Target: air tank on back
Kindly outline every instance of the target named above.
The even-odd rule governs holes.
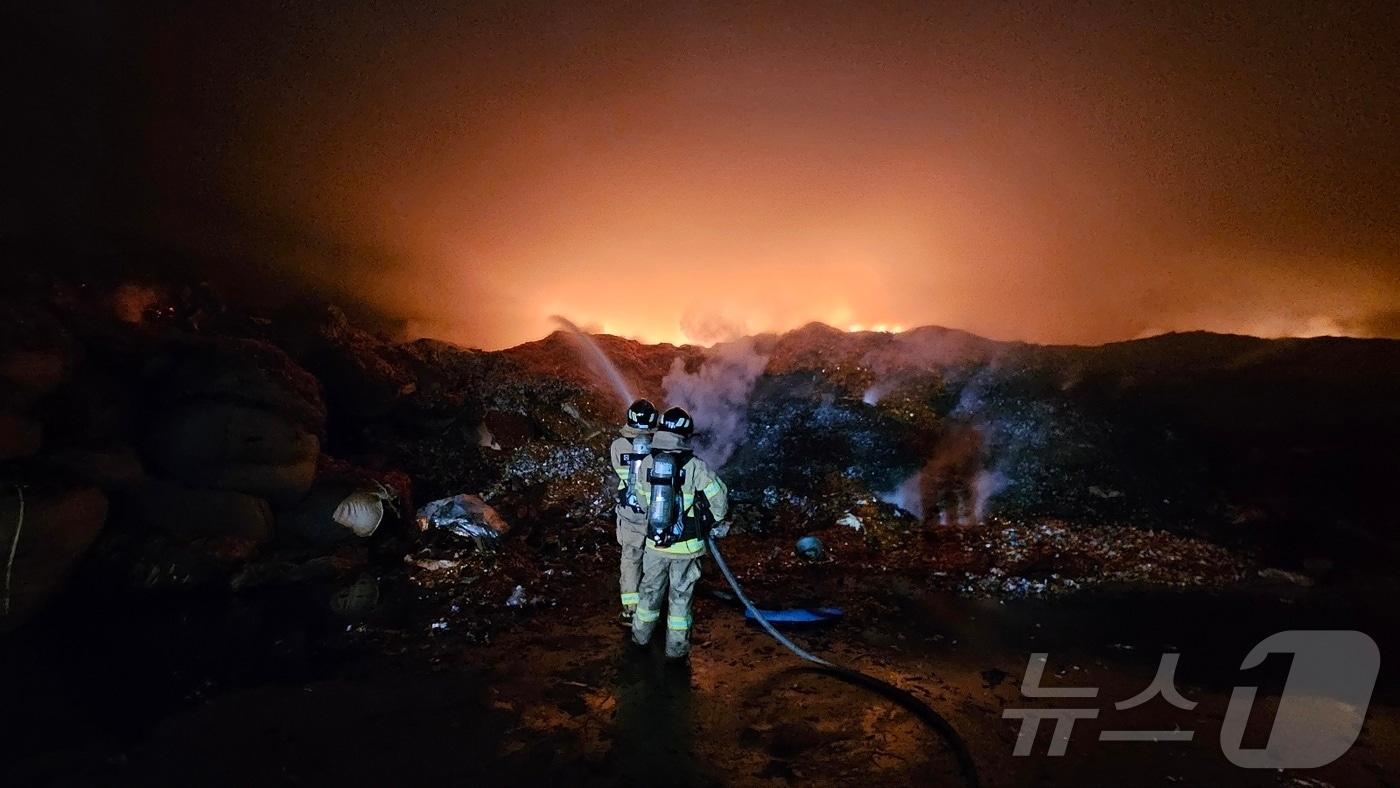
[[[676,454],[663,451],[653,454],[653,465],[648,477],[648,482],[652,485],[650,504],[648,510],[648,529],[652,539],[662,546],[670,545],[669,531],[677,519],[677,490],[676,479],[678,472]]]

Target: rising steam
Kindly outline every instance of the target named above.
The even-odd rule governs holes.
[[[987,514],[987,507],[990,499],[1007,486],[1008,481],[999,470],[988,470],[984,469],[977,473],[972,481],[973,501],[973,515],[975,522],[983,522]]]
[[[685,407],[696,420],[697,433],[694,443],[695,453],[715,468],[722,467],[740,443],[747,429],[748,402],[756,381],[766,367],[768,358],[755,352],[751,338],[717,345],[696,372],[688,372],[682,360],[677,358],[662,383],[668,405]]]
[[[922,467],[893,489],[877,494],[881,500],[895,505],[921,520],[935,516],[943,525],[959,525],[985,522],[992,499],[1012,484],[1006,459],[1008,431],[1012,450],[1019,449],[1029,429],[1009,430],[989,413],[984,400],[984,387],[989,365],[984,365],[963,388],[957,404],[948,414],[941,431]],[[877,379],[865,392],[865,403],[875,405],[902,382],[900,372],[893,372]],[[993,443],[1001,443],[1000,451],[994,451]]]
[[[922,521],[923,515],[922,472],[917,472],[904,480],[893,490],[877,493],[877,497],[884,502],[894,505]]]

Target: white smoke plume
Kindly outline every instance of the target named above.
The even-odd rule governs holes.
[[[1008,479],[999,469],[986,467],[987,455],[985,443],[986,426],[961,425],[946,430],[922,468],[904,480],[893,490],[877,493],[881,500],[894,505],[922,520],[935,514],[941,525],[967,525],[985,522],[990,500],[1008,486]]]
[[[915,375],[898,372],[878,377],[874,383],[864,391],[862,398],[864,403],[868,405],[877,405],[887,396],[899,388],[917,379]]]
[[[916,472],[905,480],[893,490],[877,493],[877,497],[884,502],[895,506],[912,515],[917,519],[923,520],[922,472]]]
[[[747,416],[749,399],[758,378],[767,366],[768,357],[755,352],[752,339],[741,340],[716,345],[695,373],[687,371],[683,361],[677,357],[662,382],[667,406],[685,407],[695,419],[697,433],[694,443],[694,453],[715,468],[722,468],[742,440],[747,429]]]
[[[972,484],[974,499],[973,515],[976,522],[983,522],[987,514],[987,505],[991,498],[1007,486],[1008,481],[997,469],[979,471],[974,478]]]

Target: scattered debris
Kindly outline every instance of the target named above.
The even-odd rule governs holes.
[[[335,522],[349,529],[357,536],[363,538],[370,536],[377,530],[383,518],[386,504],[392,507],[396,496],[391,490],[381,484],[375,484],[376,489],[357,491],[346,497],[337,507],[332,516]]]
[[[795,548],[797,555],[802,558],[808,560],[818,560],[823,556],[824,548],[821,540],[814,536],[809,535],[801,538],[797,541]]]
[[[472,540],[480,550],[489,550],[494,548],[499,539],[509,531],[509,526],[494,508],[487,504],[480,496],[463,494],[434,501],[421,508],[418,513],[417,521],[420,532],[433,528],[439,528]]]
[[[524,588],[520,585],[516,585],[512,593],[505,603],[506,607],[519,607],[525,604],[525,600]]]
[[[469,559],[473,557],[480,558],[484,553],[470,548],[466,551],[450,551],[447,557],[436,557],[432,555],[405,555],[402,560],[410,569],[409,580],[418,586],[426,589],[453,588],[459,585],[470,576],[466,574],[470,566]]]
[[[496,440],[493,434],[484,422],[477,426],[477,444],[479,447],[492,449],[494,451],[501,451],[501,446]]]
[[[461,562],[447,559],[414,559],[410,557],[405,557],[406,561],[414,566],[429,572],[436,572],[455,569],[461,567]]]
[[[965,593],[1020,596],[1060,593],[1109,584],[1178,587],[1221,587],[1239,582],[1248,574],[1249,560],[1222,547],[1199,539],[1156,530],[1119,526],[1092,526],[1072,527],[1056,521],[1033,524],[1001,524],[974,530],[951,531],[951,540],[958,545],[963,558],[946,557],[950,564],[964,562],[964,580],[958,587]]]
[[[837,522],[838,525],[842,525],[850,528],[855,531],[859,532],[863,530],[863,525],[860,519],[854,514],[850,512],[846,512]]]

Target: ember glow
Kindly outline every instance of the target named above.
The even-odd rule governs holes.
[[[39,154],[5,221],[18,228],[59,208],[203,257],[260,260],[267,291],[292,283],[391,317],[406,332],[496,349],[550,332],[549,315],[567,314],[585,328],[653,341],[705,343],[816,320],[852,330],[891,330],[937,323],[997,337],[1046,342],[1100,342],[1187,328],[1275,335],[1400,335],[1400,148],[1392,122],[1400,113],[1393,4],[1335,14],[1257,2],[1231,11],[1100,7],[1037,9],[978,4],[810,4],[702,9],[684,3],[611,10],[538,2],[451,8],[198,3],[176,10],[135,5],[75,15],[79,27],[121,30],[123,47],[35,23],[37,50],[57,50],[73,72],[38,103],[50,108],[35,140],[78,127],[129,158],[131,171]]]

